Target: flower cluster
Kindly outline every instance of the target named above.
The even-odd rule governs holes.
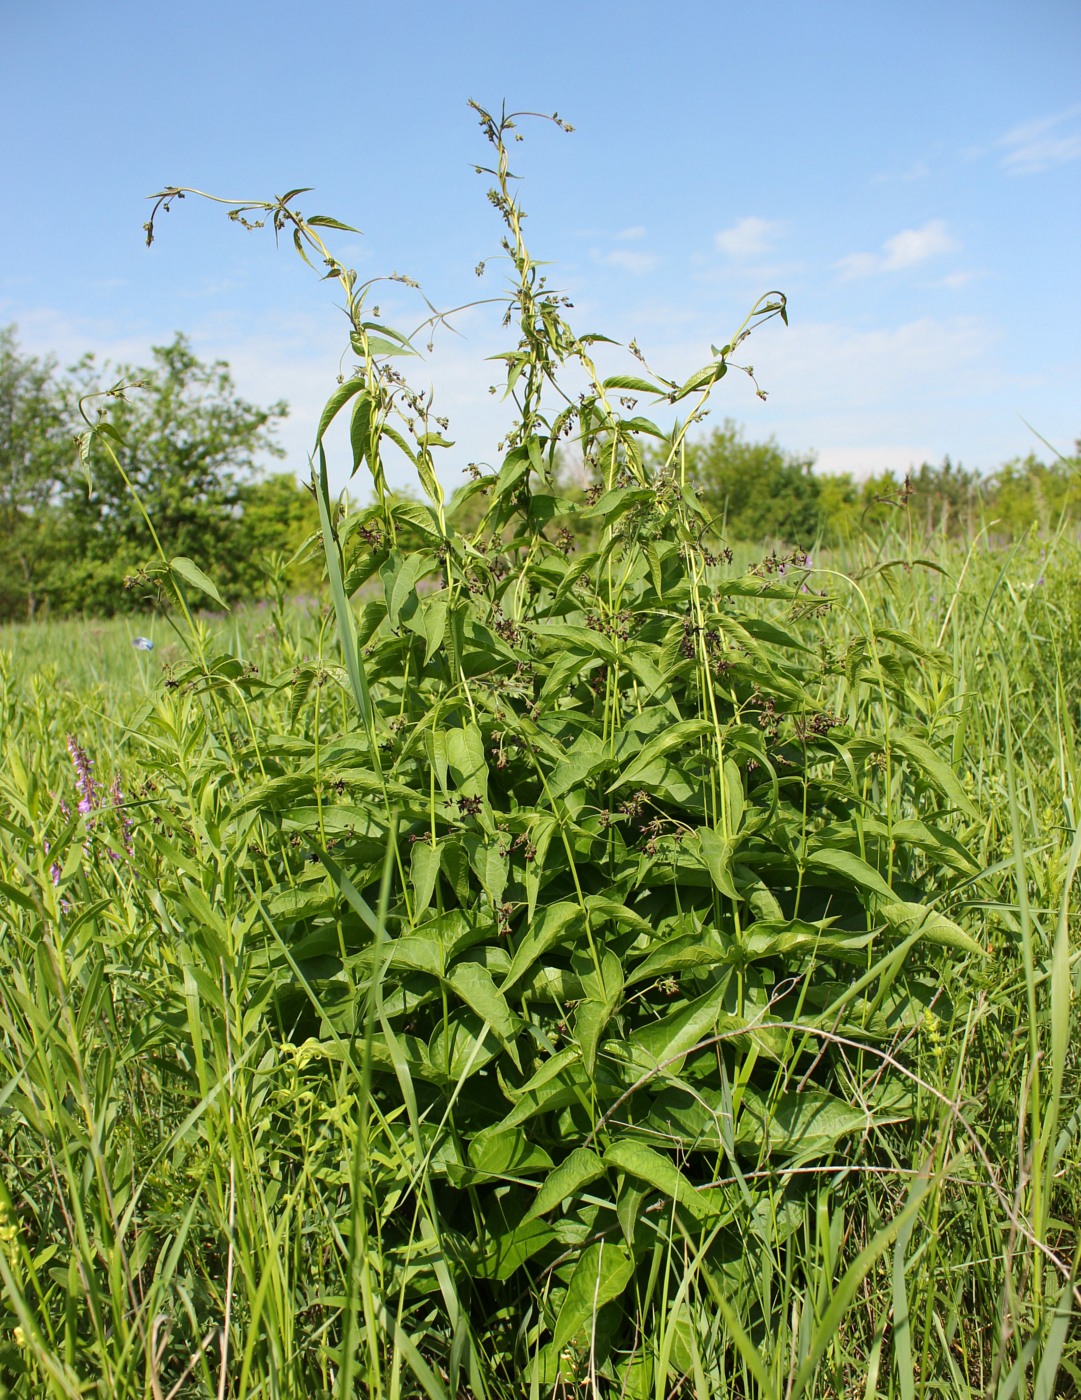
[[[67,738],[67,747],[73,765],[76,771],[76,783],[79,794],[78,812],[87,816],[97,807],[99,799],[98,788],[93,775],[93,765],[85,749],[81,746],[73,735],[69,734]],[[88,828],[94,824],[92,820],[87,822]]]
[[[124,851],[130,856],[134,854],[133,836],[134,822],[127,807],[119,773],[115,776],[107,792],[95,778],[93,761],[74,735],[68,734],[67,749],[75,772],[76,788],[78,795],[78,813],[85,818],[88,832],[95,827],[102,814],[111,811],[115,819]],[[62,866],[55,859],[50,865],[50,875],[54,886],[60,886],[62,878]],[[58,810],[64,819],[69,821],[71,814],[68,805],[61,796],[58,800]],[[117,851],[109,850],[110,859],[118,861],[122,858]],[[43,843],[46,856],[50,853],[50,843],[46,839]],[[89,855],[89,841],[84,846],[84,853]]]

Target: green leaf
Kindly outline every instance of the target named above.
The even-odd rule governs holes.
[[[636,965],[626,978],[627,986],[644,981],[659,979],[687,969],[716,966],[731,960],[731,955],[715,943],[707,941],[700,932],[667,939],[652,951]]]
[[[519,1023],[487,970],[479,964],[464,962],[456,965],[445,979],[447,985],[483,1020],[489,1025],[517,1062],[517,1056],[513,1044]]]
[[[406,627],[425,639],[425,667],[443,644],[446,635],[449,600],[446,594],[441,593],[422,599],[418,609],[406,620]]]
[[[529,834],[535,848],[533,861],[526,863],[525,883],[527,894],[527,920],[532,927],[541,884],[544,877],[546,856],[552,839],[558,827],[557,819],[551,814],[542,812],[534,817],[529,827]]]
[[[613,1143],[604,1154],[604,1165],[629,1173],[646,1182],[668,1198],[683,1205],[700,1218],[704,1218],[712,1212],[707,1198],[696,1190],[670,1159],[635,1139],[625,1138]]]
[[[330,216],[317,215],[306,218],[305,222],[312,227],[324,227],[360,235],[361,231]],[[308,191],[296,191],[299,193]]]
[[[616,375],[605,379],[601,386],[604,390],[617,389],[640,393],[667,397],[667,391],[645,379],[624,375]]]
[[[927,742],[910,735],[892,731],[889,740],[890,746],[909,758],[923,773],[935,788],[956,807],[970,817],[978,817],[978,809],[965,792],[963,786],[950,765],[943,760]]]
[[[491,1063],[499,1054],[499,1046],[489,1024],[476,1013],[465,1007],[459,1007],[436,1026],[428,1048],[429,1061],[432,1071],[448,1085],[457,1086],[478,1073]]]
[[[905,843],[917,846],[943,864],[959,873],[974,874],[980,870],[979,863],[972,854],[956,837],[936,826],[914,819],[904,819],[894,823],[892,829],[893,839],[899,843]],[[866,820],[864,829],[885,836],[889,832],[884,822]]]
[[[542,1112],[552,1112],[569,1104],[580,1102],[585,1089],[585,1077],[580,1065],[580,1055],[577,1046],[569,1046],[547,1060],[518,1095],[513,1108],[501,1121],[478,1134],[473,1142],[485,1142],[491,1137],[518,1127]]]
[[[400,501],[395,503],[391,509],[391,515],[397,524],[418,532],[428,545],[437,547],[443,540],[437,512],[431,507],[415,501]]]
[[[492,838],[485,833],[469,832],[463,838],[463,844],[475,875],[488,898],[489,906],[493,909],[502,902],[509,874],[509,863],[506,848],[502,844],[502,837]]]
[[[417,455],[416,467],[422,488],[428,498],[438,510],[442,510],[445,499],[443,489],[435,470],[430,451],[429,442],[425,441]],[[436,445],[445,446],[454,445],[440,442]]]
[[[548,1223],[539,1219],[523,1220],[512,1226],[491,1231],[493,1220],[486,1215],[484,1223],[487,1228],[481,1240],[482,1254],[477,1266],[478,1277],[505,1281],[540,1250],[553,1241],[554,1235]],[[512,1166],[504,1175],[512,1176],[514,1170]],[[493,1210],[490,1215],[497,1216],[497,1211]]]
[[[625,1246],[607,1242],[589,1245],[583,1252],[572,1276],[556,1322],[551,1345],[556,1354],[569,1344],[584,1346],[598,1312],[607,1304],[621,1297],[634,1274],[634,1257]]]
[[[573,1149],[563,1161],[550,1172],[534,1199],[526,1215],[527,1220],[546,1214],[554,1208],[572,1200],[583,1188],[604,1175],[605,1167],[599,1155],[590,1149],[582,1147]]]
[[[674,725],[668,726],[658,735],[644,744],[613,784],[607,790],[608,794],[619,788],[643,783],[647,771],[655,760],[677,748],[685,750],[704,735],[712,732],[712,724],[703,720],[684,720]]]
[[[530,970],[538,959],[555,944],[564,938],[565,932],[572,923],[584,924],[584,915],[579,905],[568,902],[562,902],[549,906],[527,925],[527,931],[515,951],[510,968],[501,987],[505,994]]]
[[[887,642],[908,651],[922,660],[940,667],[948,667],[950,661],[941,650],[926,647],[909,634],[892,628],[876,628],[873,635],[876,642]]]
[[[475,724],[469,723],[461,729],[452,729],[446,733],[446,751],[449,770],[456,790],[464,796],[487,798],[488,771],[482,733]]]
[[[269,896],[265,901],[266,910],[278,925],[329,915],[334,911],[337,902],[333,891],[320,884],[314,887],[303,887],[282,889]]]
[[[584,730],[561,758],[548,780],[548,788],[553,797],[560,797],[587,783],[591,776],[610,762],[608,750],[602,739],[590,730]],[[570,658],[576,664],[575,668],[580,667],[580,659]]]
[[[518,1178],[543,1173],[547,1179],[554,1170],[554,1163],[548,1152],[540,1146],[531,1143],[520,1131],[509,1131],[482,1139],[475,1138],[470,1145],[468,1154],[470,1163],[479,1176],[495,1178]]]
[[[431,844],[430,840],[419,840],[413,843],[410,855],[410,880],[413,891],[413,920],[418,920],[430,906],[440,866],[441,854],[438,845]]]
[[[879,907],[876,915],[904,940],[917,934],[917,940],[986,957],[986,950],[969,934],[958,925],[935,910],[923,904],[904,902],[892,902]]]
[[[825,848],[810,852],[805,861],[806,868],[811,871],[840,877],[847,883],[869,891],[888,900],[895,899],[894,892],[878,872],[862,858],[846,850]]]
[[[355,474],[362,463],[370,458],[372,448],[371,435],[372,404],[370,394],[365,391],[359,394],[351,417],[350,428],[350,439],[353,457],[351,476]]]
[[[436,978],[442,978],[444,961],[443,949],[437,933],[430,925],[420,927],[417,932],[394,939],[388,945],[390,966],[423,973]]]
[[[877,1121],[896,1121],[888,1115],[878,1120],[870,1113],[822,1090],[811,1088],[783,1093],[775,1097],[759,1093],[748,1086],[743,1095],[735,1135],[737,1146],[771,1155],[780,1155],[805,1162],[830,1154],[840,1139],[866,1133]]]
[[[192,586],[209,596],[223,609],[228,608],[215,585],[208,575],[189,558],[182,556],[176,556],[170,560],[169,565],[171,571]]]
[[[580,1002],[574,1016],[572,1033],[581,1051],[581,1061],[588,1075],[592,1077],[595,1073],[597,1056],[601,1037],[612,1015],[613,1008],[610,1003],[587,999]]]
[[[367,351],[372,357],[415,356],[417,352],[397,339],[392,339],[382,336],[368,334],[362,344],[366,345]],[[356,353],[363,354],[363,348]]]
[[[539,639],[560,644],[560,650],[567,646],[587,656],[598,656],[611,665],[618,660],[617,648],[610,638],[587,627],[561,623],[544,622],[533,625],[533,632]]]
[[[597,926],[602,920],[610,920],[618,924],[649,936],[654,934],[653,924],[618,900],[599,895],[588,895],[583,902],[590,917],[591,926]]]
[[[418,581],[427,572],[430,562],[428,555],[413,553],[404,555],[395,548],[380,570],[380,576],[383,580],[388,619],[392,628],[397,628],[411,618],[418,605],[416,586]]]
[[[739,897],[732,877],[732,858],[733,850],[731,841],[726,840],[716,831],[710,828],[702,828],[697,833],[697,837],[704,862],[715,887],[720,893],[733,900]]]
[[[867,947],[873,940],[873,934],[865,933],[829,932],[827,919],[820,924],[793,919],[758,920],[744,930],[741,940],[741,950],[746,961],[788,956],[796,952],[823,957],[839,957],[852,961],[861,961],[865,956]]]
[[[658,1021],[638,1029],[631,1035],[629,1043],[645,1063],[658,1064],[675,1061],[698,1042],[712,1033],[720,1017],[726,1015],[726,1005],[734,1003],[729,984],[729,976],[725,976],[719,983],[694,1001]],[[678,1067],[673,1063],[672,1072]]]
[[[326,401],[318,425],[315,442],[316,449],[320,446],[326,430],[347,401],[365,388],[364,380],[358,377],[347,381],[336,388]]]

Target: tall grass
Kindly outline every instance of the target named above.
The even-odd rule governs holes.
[[[279,683],[262,697],[254,730],[237,694],[226,703],[233,750],[221,741],[198,686],[141,671],[120,622],[72,647],[67,624],[10,634],[3,664],[3,1163],[3,1382],[12,1395],[244,1395],[526,1393],[530,1350],[517,1379],[486,1364],[522,1345],[553,1278],[522,1279],[518,1316],[485,1318],[472,1289],[461,1297],[453,1261],[464,1240],[448,1237],[425,1183],[434,1171],[429,1126],[405,1082],[399,1104],[374,1101],[363,1041],[383,1009],[369,984],[314,984],[311,950],[291,950],[277,930],[303,886],[266,900],[253,894],[246,861],[261,824],[232,810],[257,758],[260,733],[310,733],[340,706],[340,685],[331,679],[295,713],[291,663],[324,647],[317,618],[290,616],[287,633],[246,643],[243,654]],[[756,1210],[777,1208],[768,1173],[741,1162],[745,1252],[719,1264],[700,1243],[658,1256],[657,1278],[677,1281],[663,1310],[650,1310],[642,1349],[657,1358],[648,1393],[738,1394],[809,1395],[1066,1394],[1080,1372],[1070,1313],[1078,1250],[1078,1058],[1068,1019],[1079,976],[1076,920],[1078,708],[1068,682],[1081,654],[1080,557],[1073,546],[1042,560],[1035,541],[1008,557],[986,550],[939,553],[935,570],[856,559],[830,561],[854,575],[878,629],[905,623],[929,655],[944,651],[949,666],[924,672],[919,698],[929,724],[958,724],[956,761],[981,815],[957,833],[978,859],[953,911],[991,950],[986,962],[942,963],[939,996],[920,1023],[883,1052],[902,1063],[916,1102],[874,1149],[811,1166],[807,1207],[784,1244],[759,1238]],[[90,830],[78,816],[67,734],[87,746],[103,784],[119,771],[134,830],[131,855],[107,807]],[[284,965],[312,1008],[308,1039],[272,1010]],[[319,1029],[329,996],[361,998],[360,1041]],[[841,653],[863,634],[837,609],[818,622],[822,644]],[[589,1375],[589,1353],[568,1358],[563,1387]]]

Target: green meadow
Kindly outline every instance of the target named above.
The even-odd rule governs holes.
[[[526,249],[506,152],[514,121],[478,113],[492,148],[492,194],[511,274],[506,385],[517,416],[498,467],[446,501],[436,467],[443,426],[403,376],[409,342],[376,319],[365,286],[325,246],[335,221],[303,219],[285,199],[255,210],[338,283],[359,368],[329,399],[313,459],[324,589],[309,603],[292,602],[280,567],[264,604],[223,609],[212,573],[146,529],[158,602],[144,614],[0,628],[0,1394],[23,1397],[571,1397],[997,1397],[1081,1394],[1078,861],[1081,857],[1081,546],[1067,525],[999,541],[990,520],[966,539],[929,534],[899,500],[884,524],[833,550],[729,542],[687,477],[689,437],[750,331],[786,312],[772,293],[700,371],[677,383],[632,356],[628,373],[604,378]],[[353,470],[372,484],[369,506],[331,496],[322,434],[348,415]],[[99,419],[83,448],[124,474],[118,436]],[[560,444],[573,445],[591,476],[576,494],[559,485]],[[384,452],[416,470],[416,501],[387,490]],[[657,404],[681,416],[663,430],[648,416]]]

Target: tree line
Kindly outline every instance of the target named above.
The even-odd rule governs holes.
[[[142,607],[152,586],[145,569],[152,562],[142,503],[169,555],[186,555],[212,574],[223,594],[236,599],[260,594],[269,558],[293,555],[319,524],[314,500],[291,473],[260,470],[260,460],[284,456],[272,433],[288,410],[283,402],[261,408],[238,395],[227,363],[201,363],[182,334],[152,352],[149,365],[105,367],[89,356],[62,373],[55,360],[21,353],[13,326],[0,331],[0,620],[32,619],[44,612],[110,614]],[[99,451],[85,464],[78,449],[78,436],[102,412],[109,419],[116,462]]]
[[[1081,521],[1081,440],[1076,444],[1073,458],[1053,456],[1049,464],[1033,453],[1007,462],[991,474],[982,474],[946,459],[939,465],[925,463],[904,477],[887,470],[860,477],[813,471],[815,457],[787,452],[774,441],[748,442],[735,422],[728,420],[708,435],[687,445],[687,473],[712,512],[717,531],[735,542],[775,541],[792,545],[831,547],[844,544],[864,533],[880,534],[884,525],[901,523],[920,537],[971,538],[983,528],[994,542],[1014,538],[1032,529],[1046,532]]]
[[[259,463],[284,456],[273,431],[288,411],[285,403],[258,406],[239,397],[227,362],[201,363],[183,334],[152,350],[149,365],[109,368],[89,356],[63,372],[55,360],[21,352],[14,327],[0,329],[0,621],[69,613],[106,615],[143,607],[153,589],[144,508],[169,555],[186,555],[210,573],[222,594],[234,600],[262,595],[274,560],[294,559],[289,581],[294,591],[316,587],[319,577],[318,558],[296,559],[319,526],[314,499],[290,471],[267,471]],[[1010,461],[988,476],[945,460],[902,477],[887,471],[862,477],[814,472],[814,456],[790,453],[772,440],[751,443],[733,421],[687,443],[686,474],[712,515],[714,536],[721,542],[829,548],[900,521],[919,534],[969,538],[983,526],[999,540],[1033,529],[1048,531],[1081,519],[1081,460],[1030,456]],[[77,449],[77,436],[102,411],[114,430],[115,462],[98,452],[88,470]],[[561,487],[568,496],[587,489],[570,462],[563,463]]]

